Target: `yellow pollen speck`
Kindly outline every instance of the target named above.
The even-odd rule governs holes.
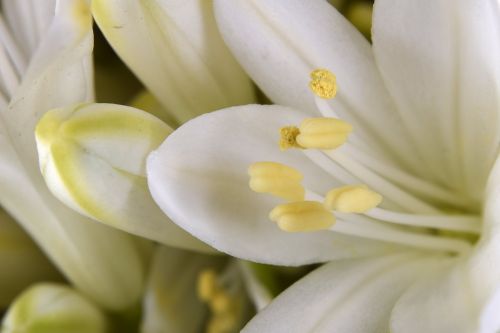
[[[325,199],[325,207],[330,210],[333,210],[345,213],[364,213],[380,204],[383,198],[380,194],[371,190],[367,187],[363,185],[350,185],[334,189],[328,192]]]
[[[325,150],[335,149],[347,141],[348,136],[352,130],[352,125],[342,120],[334,118],[311,118],[303,120],[299,128],[300,133],[296,138],[297,143],[304,148],[327,149]]]
[[[303,177],[301,173],[297,170],[288,166],[274,162],[256,162],[249,166],[248,173],[250,177],[249,186],[253,191],[260,193],[268,193],[290,201],[299,201],[304,199],[305,194],[305,190],[301,184]]]
[[[308,232],[324,230],[328,229],[335,224],[335,216],[322,205],[321,203],[313,201],[300,201],[276,206],[269,214],[270,219],[278,224],[279,228],[288,232]]]
[[[311,80],[309,84],[310,89],[318,96],[325,99],[330,99],[335,97],[337,91],[336,78],[333,73],[326,69],[316,69],[310,73]]]
[[[299,128],[298,128],[294,126],[288,126],[280,129],[280,140],[279,145],[281,150],[283,151],[292,148],[303,148],[297,143],[296,139],[300,132]]]

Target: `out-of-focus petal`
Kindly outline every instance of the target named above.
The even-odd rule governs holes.
[[[92,3],[94,17],[110,43],[120,56],[158,99],[169,112],[160,118],[168,122],[172,120],[179,124],[202,113],[233,105],[246,104],[253,101],[253,91],[250,81],[230,54],[219,35],[212,12],[212,1],[202,0],[148,0],[144,1],[126,0],[97,0]]]

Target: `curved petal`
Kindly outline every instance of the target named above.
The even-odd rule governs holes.
[[[266,308],[257,315],[245,328],[243,332],[288,332],[292,333],[319,332],[379,333],[389,332],[389,317],[394,304],[404,290],[428,270],[435,269],[440,261],[436,258],[428,258],[412,253],[405,253],[395,255],[360,259],[336,261],[327,264],[306,276],[280,295]]]
[[[86,0],[59,0],[56,15],[34,56],[27,72],[8,109],[1,110],[0,135],[0,203],[22,225],[66,276],[81,290],[106,308],[117,310],[127,308],[137,302],[142,292],[145,264],[144,259],[138,250],[138,241],[126,234],[95,223],[65,207],[49,192],[39,172],[35,142],[33,133],[36,123],[46,110],[64,104],[85,101],[92,96],[92,71],[90,65],[92,42],[91,21]]]
[[[409,133],[417,143],[418,149],[438,175],[448,184],[463,188],[476,199],[481,199],[489,171],[496,158],[500,133],[500,61],[500,13],[498,1],[476,1],[426,0],[422,1],[402,0],[378,0],[375,5],[373,31],[374,50],[379,68],[390,92],[393,96]]]
[[[491,307],[498,303],[498,291],[500,287],[500,268],[498,264],[500,252],[500,163],[498,160],[488,182],[487,199],[484,211],[484,224],[482,236],[473,253],[464,258],[460,258],[455,265],[420,282],[413,287],[403,296],[395,307],[392,319],[392,331],[396,333],[401,332],[409,333],[424,332],[434,333],[447,332],[473,332],[488,333],[500,330],[500,322],[498,318],[498,308],[493,312]]]
[[[338,90],[336,98],[329,102],[332,108],[343,118],[351,123],[358,133],[368,144],[379,148],[379,154],[385,154],[386,149],[380,149],[381,145],[389,147],[404,159],[415,161],[407,137],[402,130],[400,121],[376,67],[370,45],[366,39],[334,8],[325,0],[291,0],[287,1],[273,0],[214,0],[216,19],[224,39],[238,60],[257,84],[275,103],[309,111],[317,114],[314,95],[309,89],[310,71],[319,68],[327,68],[337,76]]]
[[[143,1],[127,0],[93,0],[93,14],[99,26],[110,43],[151,92],[161,101],[175,122],[179,124],[200,114],[228,106],[253,102],[253,91],[250,81],[233,58],[222,41],[215,24],[210,1],[204,0],[147,0]],[[164,120],[169,121],[168,115],[162,115]]]
[[[187,123],[170,135],[160,147],[149,156],[147,166],[148,182],[153,197],[162,210],[184,229],[214,247],[237,257],[259,262],[290,265],[298,265],[346,257],[372,255],[394,250],[396,246],[386,243],[367,240],[326,231],[310,233],[288,233],[281,230],[269,220],[268,214],[280,201],[268,195],[252,192],[248,185],[247,169],[250,164],[261,161],[274,161],[294,167],[304,174],[304,187],[323,194],[335,184],[331,176],[315,165],[300,151],[279,151],[279,128],[292,124],[297,124],[307,116],[290,108],[278,106],[255,106],[251,105],[226,109],[199,117]]]
[[[167,125],[157,118],[144,111],[121,105],[99,103],[101,104],[79,104],[48,111],[38,124],[35,132],[39,154],[41,171],[49,188],[57,198],[78,212],[103,223],[164,244],[194,250],[211,251],[210,247],[199,241],[170,221],[154,202],[147,187],[145,166],[147,155],[161,143],[171,131]]]

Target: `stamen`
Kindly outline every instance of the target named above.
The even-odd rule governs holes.
[[[329,191],[325,199],[325,207],[328,209],[346,213],[364,213],[380,204],[383,198],[380,194],[371,190],[366,185],[348,185]]]
[[[208,269],[201,272],[198,277],[198,285],[197,283],[198,296],[203,302],[207,303],[212,314],[207,326],[207,332],[216,333],[223,333],[233,331],[238,323],[238,319],[241,314],[242,307],[241,300],[235,295],[230,294],[222,285],[222,277],[218,277],[214,270]]]
[[[310,73],[311,80],[309,84],[310,89],[318,96],[325,99],[330,99],[335,97],[337,91],[336,78],[333,73],[326,69],[316,69]]]
[[[335,223],[335,218],[333,214],[327,210],[325,208],[320,202],[312,201],[300,201],[276,206],[269,214],[269,218],[273,221],[277,222],[278,226],[283,230],[289,232],[307,232],[325,230],[331,228]]]
[[[481,230],[481,218],[476,215],[430,215],[408,214],[386,210],[379,208],[375,208],[366,213],[367,216],[380,220],[384,222],[417,227],[426,227],[441,230],[447,230],[479,234]]]
[[[383,225],[379,222],[370,220],[363,215],[349,214],[347,219],[339,216],[338,223],[331,230],[334,232],[370,239],[384,241],[407,246],[436,251],[442,251],[454,253],[463,253],[471,250],[471,244],[461,239],[445,237],[408,231],[387,225]]]
[[[348,136],[352,130],[352,126],[348,123],[339,119],[331,118],[310,118],[304,120],[299,127],[299,133],[296,138],[297,143],[301,146],[305,148],[325,149],[326,150],[334,149],[346,142]]]
[[[302,201],[305,195],[305,191],[303,187],[300,183],[303,179],[303,175],[298,170],[282,164],[274,162],[256,162],[249,166],[248,173],[250,177],[249,186],[253,191],[260,193],[269,193],[289,201]]]
[[[294,126],[288,126],[280,129],[280,143],[279,141],[280,150],[284,151],[285,150],[292,148],[303,148],[297,143],[296,139],[300,132],[299,128],[298,128]]]
[[[205,302],[211,300],[214,296],[216,292],[217,288],[217,279],[215,271],[211,270],[212,269],[208,269],[201,272],[198,277],[197,284],[197,292],[199,299]]]

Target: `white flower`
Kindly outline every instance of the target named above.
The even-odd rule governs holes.
[[[190,121],[168,137],[159,149],[150,155],[147,177],[154,199],[173,220],[189,232],[218,249],[241,258],[274,264],[293,265],[330,261],[281,295],[246,327],[247,332],[494,332],[500,330],[500,265],[499,231],[500,219],[500,163],[493,167],[498,154],[500,131],[499,111],[500,13],[497,1],[407,0],[377,0],[374,11],[373,47],[325,1],[215,0],[215,14],[225,41],[252,78],[275,103],[290,106],[244,106],[215,112]],[[309,75],[315,68],[325,68],[335,73],[339,91],[333,100],[320,99],[309,91]],[[348,127],[323,119],[301,123],[308,117],[321,115],[344,120],[354,128],[346,143],[336,150],[323,146],[322,136],[329,135],[340,145],[348,136]],[[337,87],[325,70],[314,81],[316,92]],[[282,132],[291,144],[307,148],[279,151],[280,128],[297,125]],[[247,170],[250,165],[252,190],[269,194],[256,193],[249,188]],[[272,162],[280,164],[255,164],[259,162]]]
[[[93,38],[91,29],[92,23],[87,1],[81,0],[41,1],[32,2],[13,0],[2,1],[4,11],[0,20],[0,106],[1,110],[0,129],[0,203],[27,231],[75,286],[107,309],[122,310],[134,305],[139,301],[144,281],[145,261],[139,248],[143,243],[128,235],[96,223],[65,207],[49,192],[39,171],[34,132],[37,121],[49,109],[63,105],[93,100],[93,75],[91,57]]]

